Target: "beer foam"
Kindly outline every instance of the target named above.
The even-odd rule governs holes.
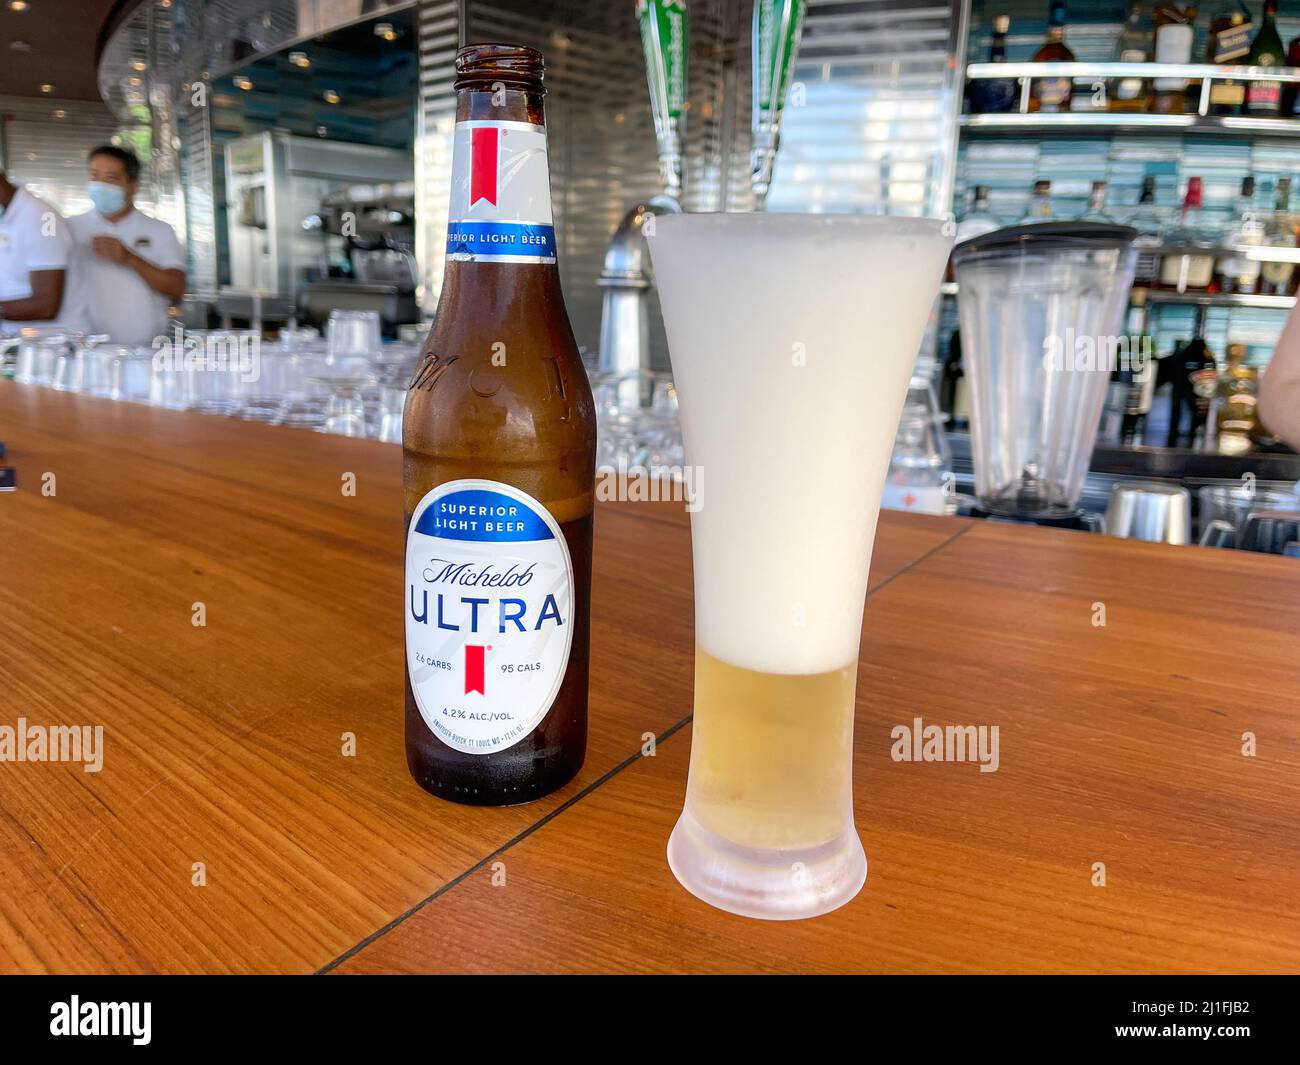
[[[702,472],[700,507],[692,516],[697,643],[717,659],[748,669],[783,674],[822,673],[856,661],[867,577],[879,507],[902,404],[951,244],[940,221],[866,216],[752,214],[659,217],[649,241],[674,370],[687,462]]]

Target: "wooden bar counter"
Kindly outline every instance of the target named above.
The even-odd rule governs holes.
[[[675,884],[663,852],[684,795],[689,750],[693,646],[689,524],[679,505],[603,503],[597,513],[592,642],[591,739],[585,768],[569,786],[535,804],[494,810],[438,802],[410,780],[403,758],[400,449],[391,445],[80,397],[0,380],[0,429],[19,488],[0,499],[0,724],[103,726],[103,769],[67,762],[0,762],[0,972],[931,972],[1296,971],[1300,966],[1300,568],[1294,560],[953,519],[881,515],[857,679],[855,813],[871,866],[866,888],[844,909],[812,921],[763,924],[712,910]],[[999,766],[893,760],[891,729],[924,724],[999,726]]]

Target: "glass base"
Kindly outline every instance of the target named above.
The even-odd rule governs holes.
[[[863,846],[851,824],[838,838],[817,847],[794,849],[761,849],[737,845],[706,829],[686,810],[676,824],[667,847],[668,863],[675,877],[689,892],[714,907],[746,917],[771,920],[792,920],[814,917],[831,911],[850,901],[865,884],[868,866]]]

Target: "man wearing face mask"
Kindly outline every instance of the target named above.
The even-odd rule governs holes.
[[[130,346],[151,346],[156,337],[169,333],[167,307],[181,299],[187,287],[183,253],[172,227],[135,209],[133,200],[139,185],[140,163],[132,151],[104,144],[89,153],[89,196],[95,209],[68,220],[76,251],[74,278],[78,307],[89,332],[108,334],[115,342]]]

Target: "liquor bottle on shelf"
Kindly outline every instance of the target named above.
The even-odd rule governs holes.
[[[1211,403],[1208,421],[1208,434],[1214,444],[1218,444],[1223,403],[1230,389],[1230,382],[1237,368],[1244,360],[1247,348],[1241,343],[1227,343],[1225,351],[1224,365],[1220,368],[1217,378],[1214,397]]]
[[[1275,249],[1293,249],[1297,248],[1296,229],[1296,218],[1290,211],[1291,177],[1283,177],[1278,180],[1274,210],[1265,225],[1265,246]],[[1297,266],[1294,262],[1266,262],[1260,263],[1260,279],[1259,292],[1270,295],[1286,295],[1290,293]]]
[[[1030,202],[1025,215],[1019,220],[1019,224],[1027,224],[1050,221],[1056,217],[1053,210],[1050,196],[1051,182],[1047,180],[1038,180],[1034,184]]]
[[[1066,77],[1034,78],[1031,83],[1029,107],[1031,111],[1051,113],[1069,111],[1072,88],[1071,79]],[[1075,56],[1064,42],[1066,18],[1066,0],[1052,0],[1049,17],[1049,27],[1046,41],[1033,55],[1032,62],[1074,62]]]
[[[1156,193],[1155,178],[1149,175],[1144,177],[1138,203],[1124,222],[1138,230],[1138,235],[1134,243],[1139,252],[1133,282],[1135,288],[1144,288],[1155,284],[1158,279],[1160,259],[1157,249],[1163,244],[1164,230],[1164,216],[1156,204]]]
[[[1097,438],[1099,442],[1121,444],[1121,427],[1128,394],[1128,385],[1122,377],[1120,369],[1116,367],[1111,373],[1105,398]]]
[[[882,506],[895,510],[941,515],[956,510],[956,500],[949,487],[951,480],[951,459],[928,380],[914,378],[902,411],[883,491]]]
[[[1247,175],[1243,180],[1233,219],[1226,232],[1225,243],[1232,248],[1258,247],[1264,243],[1265,236],[1264,225],[1254,204],[1255,179]],[[1219,290],[1224,293],[1253,294],[1258,291],[1261,271],[1261,261],[1236,254],[1222,259],[1216,264]]]
[[[956,244],[1002,227],[1001,223],[991,212],[989,199],[990,187],[983,185],[976,185],[973,190],[971,205],[956,228]]]
[[[1204,338],[1197,336],[1177,347],[1173,356],[1173,390],[1167,447],[1195,447],[1204,443],[1209,414],[1218,383],[1218,369],[1212,353]]]
[[[1142,0],[1134,0],[1130,4],[1128,14],[1116,47],[1116,61],[1126,63],[1144,63],[1150,58],[1150,35],[1145,27]],[[1148,105],[1148,83],[1140,77],[1114,79],[1110,92],[1110,110],[1116,112],[1141,112],[1146,110]]]
[[[1236,455],[1248,452],[1253,447],[1251,438],[1258,426],[1257,406],[1258,388],[1258,371],[1245,365],[1247,350],[1244,344],[1234,343],[1228,345],[1226,354],[1227,364],[1217,383],[1212,421],[1215,431],[1215,446],[1219,453]]]
[[[1197,247],[1212,244],[1201,217],[1203,186],[1201,177],[1190,177],[1177,223],[1167,236],[1167,243],[1179,250],[1162,256],[1159,279],[1161,287],[1183,292],[1208,290],[1214,278],[1214,259],[1212,254],[1197,251]]]
[[[1155,31],[1154,62],[1159,63],[1182,64],[1190,63],[1195,34],[1194,25],[1197,8],[1193,5],[1182,6],[1175,0],[1157,4],[1154,15]],[[1153,83],[1150,110],[1160,113],[1181,113],[1186,110],[1187,78],[1156,78]]]
[[[1077,220],[1083,221],[1114,224],[1116,220],[1107,212],[1106,201],[1108,190],[1108,183],[1102,180],[1092,182],[1088,205],[1083,212],[1079,215]]]
[[[1154,341],[1147,329],[1146,291],[1139,289],[1134,292],[1129,314],[1127,340],[1129,346],[1127,364],[1116,367],[1126,388],[1123,412],[1119,434],[1120,443],[1126,447],[1141,444],[1147,416],[1151,410],[1158,370],[1156,363]]]
[[[1264,0],[1262,23],[1245,61],[1247,65],[1259,67],[1278,67],[1282,65],[1285,53],[1276,25],[1277,0]],[[1246,98],[1242,113],[1251,117],[1277,117],[1281,110],[1282,82],[1266,80],[1249,82],[1246,87]]]
[[[947,354],[943,362],[939,386],[939,404],[947,429],[956,432],[969,432],[969,407],[967,385],[964,374],[960,329],[956,329],[951,335]]]
[[[1243,61],[1249,52],[1253,30],[1250,13],[1243,2],[1224,7],[1212,21],[1207,38],[1206,62],[1217,65],[1235,64]],[[1233,79],[1211,81],[1208,112],[1217,116],[1238,114],[1245,101],[1246,83]]]
[[[1293,83],[1286,84],[1283,91],[1283,104],[1281,110],[1284,117],[1300,117],[1300,83]],[[1296,36],[1289,44],[1286,56],[1286,65],[1293,68],[1300,68],[1300,36]]]
[[[972,113],[1004,113],[1016,109],[1017,85],[1016,79],[978,79],[969,82],[969,97]],[[987,61],[991,63],[1001,63],[1006,61],[1006,39],[1010,26],[1010,17],[1003,13],[994,18],[992,40]]]

